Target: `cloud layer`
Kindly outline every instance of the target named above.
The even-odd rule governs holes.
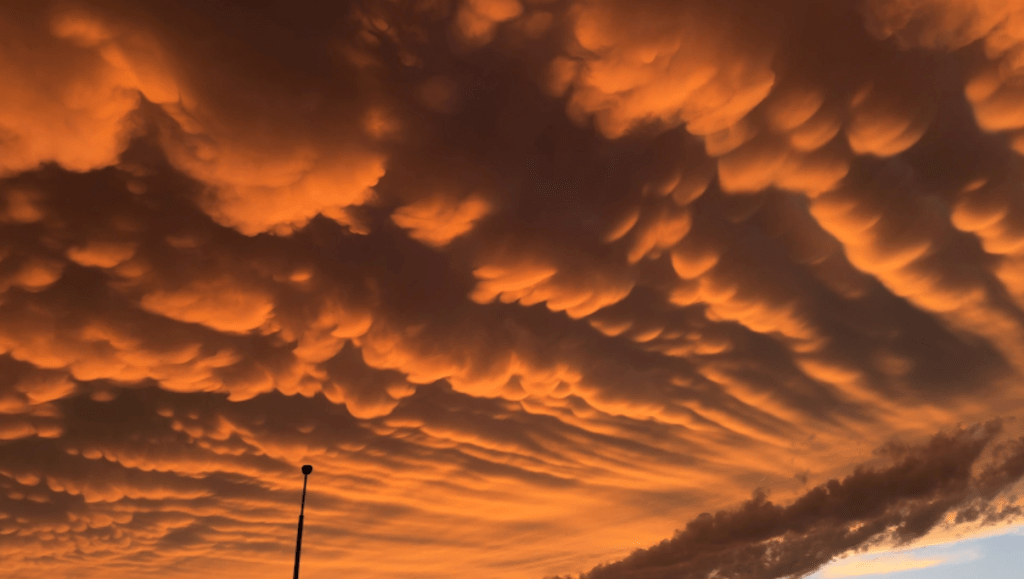
[[[206,4],[84,0],[6,3],[0,10],[0,507],[0,553],[14,577],[143,575],[224,577],[289,571],[301,464],[315,464],[307,504],[303,576],[522,577],[582,572],[659,541],[692,520],[674,540],[589,572],[592,577],[656,577],[667,569],[720,569],[721,557],[750,562],[732,573],[754,577],[809,570],[902,525],[898,538],[915,538],[952,512],[953,526],[977,523],[1019,474],[1015,447],[987,462],[1004,470],[972,472],[996,431],[954,428],[1019,415],[1024,367],[1024,206],[1019,202],[1024,134],[1022,9],[1013,3],[978,0],[705,1],[627,0],[447,0]],[[908,445],[891,465],[853,469],[895,439]],[[686,557],[709,533],[727,536],[704,560]],[[893,485],[886,496],[858,495],[864,484]],[[741,533],[745,516],[765,521],[758,535]],[[867,510],[828,514],[840,504]]]
[[[651,548],[637,551],[620,562],[600,566],[580,577],[596,579],[606,577],[706,577],[767,578],[805,576],[843,551],[884,542],[905,544],[922,536],[939,524],[983,520],[988,524],[1021,514],[1019,505],[995,505],[992,500],[1024,475],[1024,438],[994,447],[996,458],[983,466],[975,464],[1000,427],[995,423],[935,436],[929,443],[915,448],[889,447],[884,450],[898,461],[886,469],[859,468],[842,480],[833,479],[813,489],[785,507],[771,503],[761,491],[736,510],[701,514],[673,537]],[[920,566],[929,566],[928,561],[919,561]]]

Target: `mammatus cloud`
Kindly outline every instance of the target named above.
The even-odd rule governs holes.
[[[586,571],[658,576],[665,566],[711,570],[728,556],[739,576],[804,570],[888,536],[912,540],[954,510],[951,530],[981,525],[1018,473],[1011,444],[993,459],[995,430],[954,428],[1020,415],[1024,346],[1024,209],[1021,205],[1020,9],[1009,2],[873,1],[463,0],[217,3],[62,1],[5,3],[0,14],[0,553],[13,577],[234,576],[289,571],[300,464],[312,463],[303,576],[538,577]],[[893,439],[910,445],[887,466],[854,467]],[[669,535],[685,521],[694,522],[664,546],[622,558]],[[691,560],[688,544],[713,545]],[[742,503],[759,486],[772,495]],[[890,487],[883,497],[857,485]]]

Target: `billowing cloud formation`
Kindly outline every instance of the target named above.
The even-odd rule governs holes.
[[[289,571],[300,464],[312,463],[303,576],[524,577],[582,572],[662,539],[691,519],[681,541],[702,541],[709,529],[723,533],[721,554],[757,554],[776,536],[785,545],[815,546],[785,569],[807,570],[904,522],[914,538],[951,510],[989,512],[1018,473],[1005,455],[1003,479],[971,471],[995,445],[987,429],[945,435],[887,467],[853,468],[894,438],[913,446],[954,427],[1021,414],[1024,365],[1024,234],[1020,8],[1011,2],[957,1],[456,0],[221,3],[62,1],[10,1],[0,8],[0,554],[12,576],[227,576]],[[887,499],[840,494],[875,479],[894,488]],[[742,513],[770,519],[759,535],[731,535]],[[985,515],[953,515],[951,530],[986,523]],[[686,560],[670,543],[663,554],[671,565],[712,564]],[[735,511],[756,487],[771,489],[773,504],[760,497]],[[868,510],[828,518],[832,502]],[[941,473],[920,487],[903,486],[932,467]],[[637,558],[593,573],[631,573]],[[754,561],[742,573],[771,573]]]

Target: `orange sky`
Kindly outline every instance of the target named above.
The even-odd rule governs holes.
[[[1024,370],[1024,2],[1007,0],[400,0],[213,2],[164,0],[10,0],[0,4],[0,555],[7,577],[282,577],[291,572],[302,464],[311,464],[302,560],[303,578],[536,578],[641,579],[704,573],[758,579],[811,571],[845,551],[987,531],[1020,520],[1015,483],[1024,472],[1021,381]]]

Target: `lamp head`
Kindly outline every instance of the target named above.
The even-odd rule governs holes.
[[[309,475],[312,471],[313,469],[311,465],[304,465],[301,470],[304,475]]]

